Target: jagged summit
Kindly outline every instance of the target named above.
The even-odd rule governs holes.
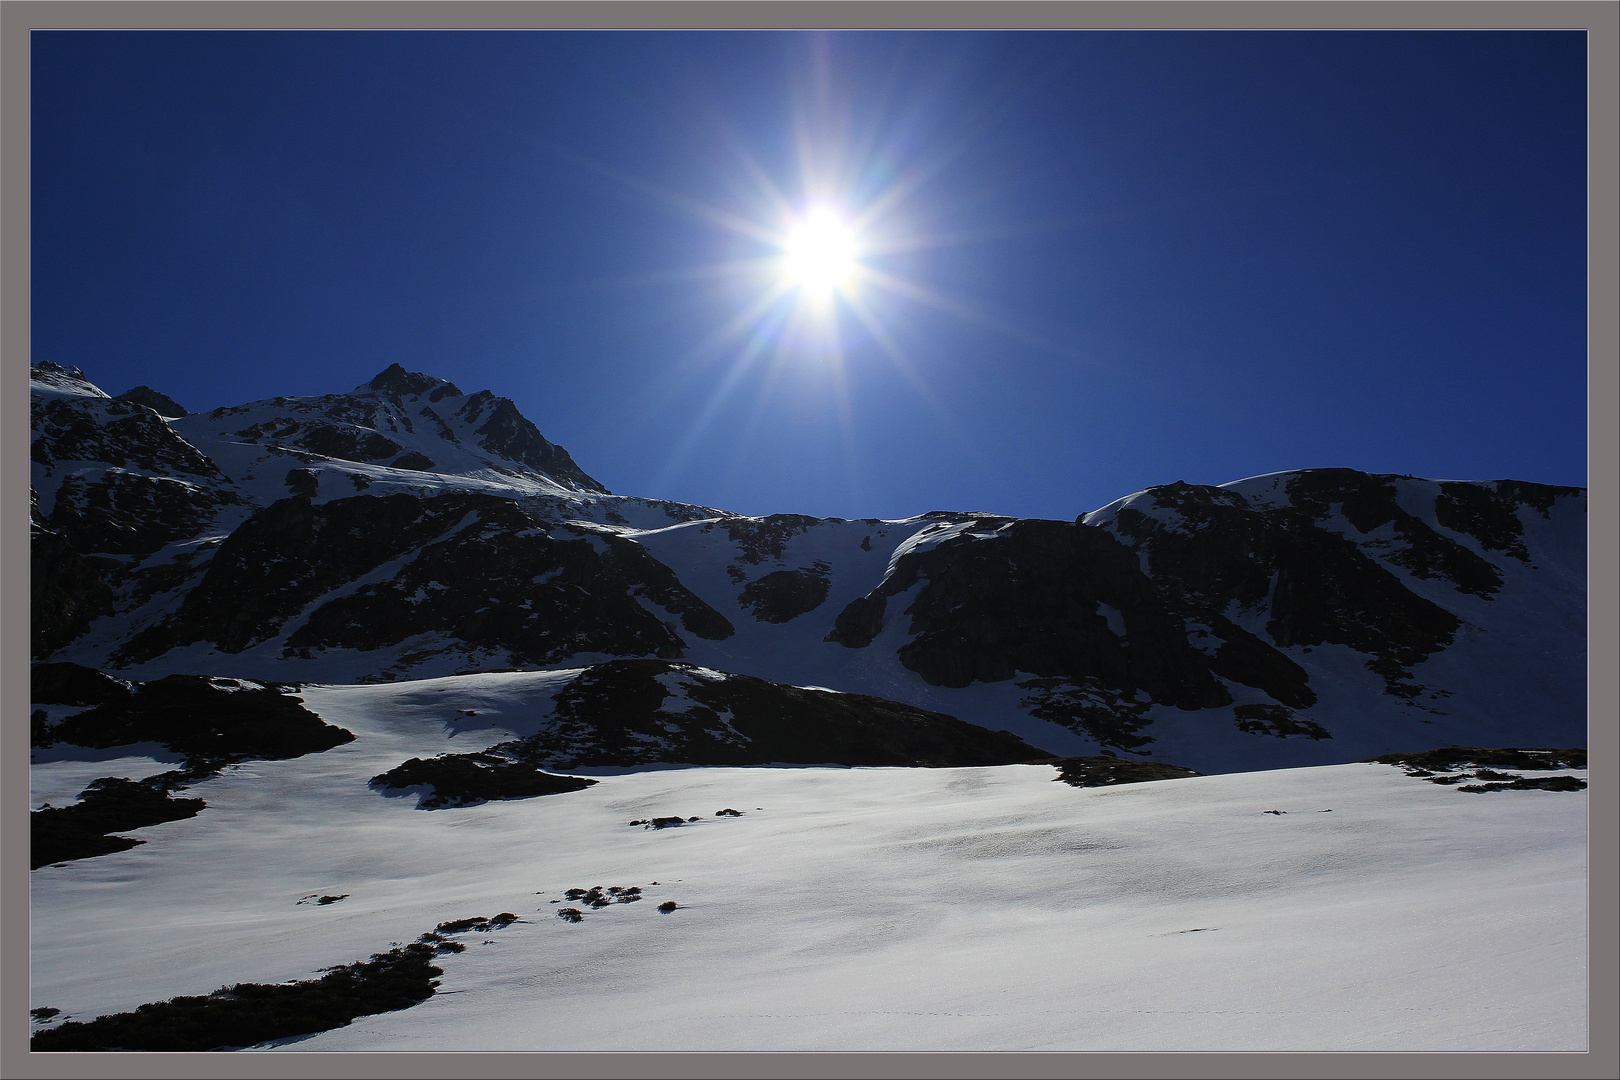
[[[117,396],[117,400],[129,401],[152,409],[167,418],[178,418],[187,416],[191,413],[172,398],[146,385],[140,385]]]
[[[423,373],[409,371],[396,362],[368,382],[357,387],[353,393],[362,394],[369,391],[392,395],[406,395],[429,396],[431,401],[437,401],[446,396],[462,396],[462,392],[452,383]]]

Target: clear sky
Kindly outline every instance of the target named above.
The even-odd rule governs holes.
[[[1585,484],[1585,39],[1580,33],[33,33],[33,357],[79,366],[110,394],[148,383],[194,411],[271,396],[346,392],[393,362],[506,396],[610,490],[759,513],[897,517],[942,508],[1067,519],[1154,483],[1218,483],[1280,469],[1336,466],[1446,478]]]

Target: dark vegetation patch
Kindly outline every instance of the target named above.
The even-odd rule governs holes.
[[[448,935],[468,932],[470,931],[484,933],[507,926],[518,920],[518,915],[510,912],[503,912],[491,918],[477,917],[448,921],[438,924],[435,928],[436,935]]]
[[[1190,769],[1163,762],[1124,760],[1109,756],[1080,756],[1058,759],[1050,763],[1059,769],[1059,776],[1055,779],[1077,787],[1097,787],[1175,779],[1204,775]]]
[[[424,785],[433,789],[418,802],[418,809],[428,810],[473,805],[487,801],[533,797],[581,790],[598,782],[591,779],[550,774],[529,763],[508,760],[488,751],[468,754],[444,754],[431,759],[412,758],[391,770],[372,778],[371,786],[398,789]]]
[[[666,914],[677,910],[679,906],[675,901],[666,901],[658,905],[657,910],[662,913]]]
[[[1533,770],[1550,770],[1587,767],[1587,751],[1583,748],[1492,748],[1449,746],[1427,751],[1384,754],[1367,760],[1371,762],[1406,766],[1413,769],[1449,770],[1465,764],[1479,766]]]
[[[349,894],[311,894],[296,901],[296,905],[301,905],[313,903],[319,906],[329,906],[348,898]]]
[[[658,830],[673,827],[677,827],[686,824],[686,820],[678,816],[664,816],[647,819],[632,820],[629,824],[633,826],[642,826],[648,829]]]
[[[775,571],[751,582],[742,590],[739,600],[740,606],[752,608],[756,620],[776,624],[784,623],[816,609],[826,600],[830,587],[828,576],[831,566],[818,560],[811,568]]]
[[[434,995],[442,970],[431,962],[439,955],[464,951],[462,944],[447,940],[445,934],[473,930],[485,932],[517,922],[517,915],[507,912],[496,916],[441,924],[438,931],[423,935],[419,941],[374,954],[369,960],[328,968],[320,978],[280,984],[237,983],[203,996],[183,996],[84,1022],[69,1022],[31,1037],[32,1051],[201,1051],[238,1049],[280,1039],[313,1034],[347,1025],[357,1017],[409,1008]]]
[[[138,781],[107,777],[91,783],[75,806],[42,809],[31,813],[31,858],[32,868],[129,849],[144,841],[109,834],[197,815],[207,804],[198,798],[174,799],[170,792],[211,776],[227,765],[244,760],[293,758],[354,740],[351,732],[323,722],[280,684],[176,675],[149,682],[124,682],[102,672],[71,663],[47,663],[33,666],[30,696],[39,703],[91,707],[51,724],[39,711],[31,718],[31,745],[41,748],[63,743],[99,749],[155,741],[186,757],[183,767]]]
[[[1050,757],[1007,732],[993,732],[952,717],[873,697],[791,687],[744,675],[711,678],[691,666],[652,660],[617,660],[588,667],[557,694],[554,713],[537,734],[493,748],[506,757],[553,769],[669,763],[745,766],[777,762],[858,766],[953,766],[1008,764]],[[678,675],[684,690],[681,712],[662,708],[671,691],[658,676]]]
[[[62,808],[49,807],[31,812],[30,846],[31,868],[122,851],[143,844],[142,840],[110,834],[196,816],[207,804],[200,798],[173,798],[161,783],[114,778],[96,779],[80,794],[81,802]]]
[[[1406,775],[1471,793],[1481,793],[1512,790],[1579,791],[1587,788],[1586,780],[1570,775],[1528,778],[1512,773],[1499,772],[1498,767],[1540,771],[1587,768],[1587,751],[1583,748],[1487,748],[1451,746],[1418,753],[1391,753],[1372,758],[1367,761],[1404,767]]]
[[[715,817],[723,817],[727,816],[734,817],[742,816],[744,812],[730,808],[726,808],[716,812]]]
[[[358,495],[314,506],[305,496],[283,499],[256,513],[231,534],[174,615],[135,636],[120,653],[121,662],[146,660],[193,641],[206,641],[234,654],[281,633],[288,619],[315,605],[309,619],[288,638],[287,650],[326,648],[381,649],[421,634],[439,633],[479,648],[508,651],[514,664],[550,663],[580,652],[677,657],[686,643],[635,599],[641,595],[679,615],[687,631],[715,639],[732,633],[731,623],[680,584],[675,575],[631,539],[578,536],[507,499],[476,493],[451,493],[435,497]],[[394,576],[321,605],[320,598],[396,559],[406,563]]]
[[[1460,785],[1456,790],[1477,793],[1510,790],[1579,791],[1587,788],[1587,781],[1567,774],[1552,777],[1528,778],[1517,776],[1506,776],[1507,782]]]
[[[285,759],[325,750],[354,740],[352,733],[321,720],[292,695],[293,685],[175,674],[158,680],[126,684],[91,669],[69,664],[38,664],[39,680],[30,690],[35,701],[52,704],[51,697],[68,697],[67,705],[99,700],[95,706],[50,726],[35,746],[48,746],[58,742],[100,749],[147,741],[160,743],[187,757],[187,771],[199,778],[231,763],[247,759]]]
[[[1315,722],[1297,717],[1292,711],[1280,705],[1264,704],[1250,704],[1234,707],[1234,714],[1238,728],[1247,733],[1283,738],[1293,735],[1302,735],[1312,740],[1332,739],[1331,733]]]

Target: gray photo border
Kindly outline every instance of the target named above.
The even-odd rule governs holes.
[[[1620,5],[1606,0],[1357,0],[1153,0],[460,0],[0,0],[0,349],[0,475],[7,498],[0,502],[0,665],[0,807],[0,1074],[19,1077],[278,1077],[290,1067],[311,1078],[574,1075],[602,1077],[808,1077],[828,1075],[904,1077],[1361,1077],[1606,1077],[1620,1075],[1620,882],[1620,518],[1620,165]],[[28,481],[26,368],[29,354],[29,29],[83,29],[1505,29],[1585,29],[1589,44],[1589,530],[1590,944],[1589,1051],[1583,1054],[1235,1053],[1043,1054],[708,1054],[465,1054],[461,1053],[257,1055],[29,1055],[24,1003],[28,995],[27,748],[19,719],[28,709],[27,515],[17,494]]]

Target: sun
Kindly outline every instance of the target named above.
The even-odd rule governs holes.
[[[816,298],[827,298],[850,287],[857,273],[859,250],[855,231],[834,209],[819,207],[807,212],[788,229],[782,244],[784,276],[788,284]]]

